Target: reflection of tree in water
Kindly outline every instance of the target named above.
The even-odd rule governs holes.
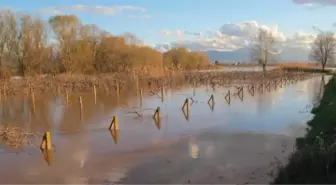
[[[313,81],[311,89],[309,95],[311,97],[312,103],[317,104],[321,99],[323,95],[324,91],[324,87],[326,83],[326,80],[329,80],[323,75],[319,78],[315,78],[317,79]]]

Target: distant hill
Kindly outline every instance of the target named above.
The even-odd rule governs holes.
[[[234,51],[208,51],[206,52],[208,55],[211,61],[212,62],[217,61],[216,60],[221,62],[222,63],[232,63],[237,62],[246,63],[250,61],[251,61],[251,49],[246,47],[247,48],[244,48],[238,49]],[[285,48],[282,52],[277,59],[279,61],[309,61],[308,59],[309,51],[308,49],[298,48],[293,48],[295,47],[291,48]]]

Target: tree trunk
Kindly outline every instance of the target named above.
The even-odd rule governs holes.
[[[266,64],[262,64],[263,74],[264,78],[266,75]]]
[[[322,70],[325,71],[325,68],[326,62],[322,62]]]

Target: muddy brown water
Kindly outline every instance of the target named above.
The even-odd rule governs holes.
[[[294,151],[295,138],[305,133],[306,122],[313,117],[309,112],[313,103],[321,96],[321,76],[316,76],[304,81],[282,87],[272,88],[270,92],[257,93],[253,96],[245,88],[243,100],[232,94],[230,105],[224,99],[225,93],[230,89],[232,93],[237,91],[235,87],[229,88],[183,87],[165,90],[163,103],[160,98],[144,93],[142,104],[143,116],[139,117],[134,113],[129,112],[139,111],[140,102],[139,97],[135,92],[122,91],[118,99],[117,94],[105,94],[98,91],[96,105],[92,93],[80,94],[72,94],[69,98],[69,105],[65,105],[65,97],[50,96],[36,97],[35,109],[29,97],[17,97],[11,100],[1,100],[1,122],[20,126],[29,131],[36,132],[40,138],[45,131],[51,131],[53,148],[50,166],[46,161],[41,152],[33,146],[39,147],[40,139],[30,138],[34,145],[22,150],[13,149],[0,144],[0,183],[82,183],[96,184],[113,183],[130,184],[223,183],[268,183],[272,178],[272,172],[278,162],[285,164],[290,153]],[[192,97],[195,101],[190,107],[189,120],[186,120],[181,108],[186,97]],[[112,136],[108,128],[114,115],[118,115],[119,123],[118,137]],[[161,125],[156,124],[152,118],[154,111],[157,106],[161,108]],[[207,102],[211,94],[215,95],[215,103],[213,111]],[[83,103],[82,117],[78,97],[82,95]]]

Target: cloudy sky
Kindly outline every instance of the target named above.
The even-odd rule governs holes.
[[[125,32],[130,32],[135,34],[147,44],[152,46],[162,51],[173,46],[185,46],[194,50],[209,50],[230,51],[245,47],[258,27],[263,27],[273,32],[277,40],[284,47],[308,48],[319,29],[326,30],[336,30],[336,0],[171,0],[167,1],[163,0],[59,0],[55,1],[41,0],[34,0],[30,1],[22,0],[1,0],[0,7],[6,8],[10,8],[16,11],[21,11],[34,13],[37,12],[46,19],[50,16],[63,13],[76,15],[83,20],[84,23],[92,24],[96,24],[100,27],[114,34],[121,34]]]

